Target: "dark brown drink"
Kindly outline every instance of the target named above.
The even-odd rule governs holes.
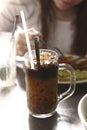
[[[59,102],[65,100],[70,97],[72,96],[75,91],[76,82],[76,78],[74,69],[68,64],[58,64],[58,54],[54,51],[47,49],[40,49],[40,65],[36,60],[36,55],[35,50],[32,51],[33,57],[33,68],[31,63],[32,62],[30,62],[28,53],[25,54],[24,58],[25,76],[26,86],[27,98],[27,102],[29,110],[29,113],[33,116],[39,118],[46,118],[51,116],[55,113],[57,106]],[[65,70],[65,69],[70,72],[70,84],[68,90],[64,91],[63,93],[57,94],[58,92],[57,87],[58,89],[57,83],[58,85],[58,70],[62,70],[60,69]]]
[[[58,64],[56,58],[50,53],[52,52],[45,52],[44,55],[45,55],[43,59],[42,53],[40,59],[41,60],[39,70],[36,63],[35,65],[35,69],[31,69],[30,66],[25,64],[25,77],[26,83],[27,99],[28,105],[30,112],[37,115],[40,114],[48,114],[54,112],[56,108],[57,104],[57,89],[58,73]]]

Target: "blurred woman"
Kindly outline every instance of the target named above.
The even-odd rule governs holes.
[[[13,30],[12,29],[13,24],[15,15],[20,14],[20,9],[24,10],[26,19],[27,27],[30,28],[32,27],[42,34],[44,42],[48,45],[59,48],[63,53],[71,53],[81,55],[85,55],[87,52],[87,9],[87,0],[23,0],[25,1],[22,0],[17,2],[19,3],[9,2],[8,5],[9,8],[6,7],[0,15],[0,20],[1,18],[0,25],[0,30],[9,31]],[[21,54],[25,52],[27,48],[25,42],[23,42],[19,40],[17,43],[18,46],[17,51],[17,53],[20,49],[21,53]],[[18,25],[21,26],[22,26],[21,20],[19,19]],[[21,39],[21,38],[20,34],[18,38]],[[24,35],[24,32],[22,32],[22,35]],[[25,48],[23,47],[24,45],[25,47]],[[25,49],[24,51],[22,50]]]

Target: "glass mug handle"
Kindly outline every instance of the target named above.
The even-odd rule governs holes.
[[[59,95],[58,98],[58,102],[62,101],[68,98],[73,95],[74,91],[75,93],[76,83],[76,77],[75,72],[72,66],[68,64],[64,63],[60,63],[62,64],[59,64],[59,66],[58,70],[68,70],[70,73],[70,85],[68,89],[69,90],[67,90]]]

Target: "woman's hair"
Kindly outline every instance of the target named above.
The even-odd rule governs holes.
[[[71,48],[71,52],[79,55],[85,55],[83,54],[87,53],[87,0],[84,0],[84,1],[80,3],[80,4],[76,6],[76,18],[73,24],[75,28],[75,32],[73,38],[73,43]],[[47,40],[49,36],[50,26],[53,21],[56,17],[56,7],[53,1],[54,0],[39,0],[41,7],[41,13],[40,15],[42,27],[42,32],[44,41],[47,42]]]
[[[77,15],[76,19],[74,23],[75,29],[74,38],[72,46],[72,52],[75,53],[79,54],[80,56],[80,54],[83,55],[86,53],[87,53],[87,0],[84,0],[82,3],[77,6]]]

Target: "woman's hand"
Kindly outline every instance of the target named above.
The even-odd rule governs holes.
[[[26,52],[28,51],[27,46],[26,39],[25,38],[25,34],[23,30],[22,30],[16,34],[16,39],[15,37],[16,41],[16,55],[21,56],[23,56],[25,53]],[[30,40],[31,48],[34,49],[34,38],[35,36],[39,36],[41,39],[42,35],[40,33],[33,28],[29,28],[31,29],[28,29],[28,35]],[[43,46],[40,42],[40,47],[42,47]]]

